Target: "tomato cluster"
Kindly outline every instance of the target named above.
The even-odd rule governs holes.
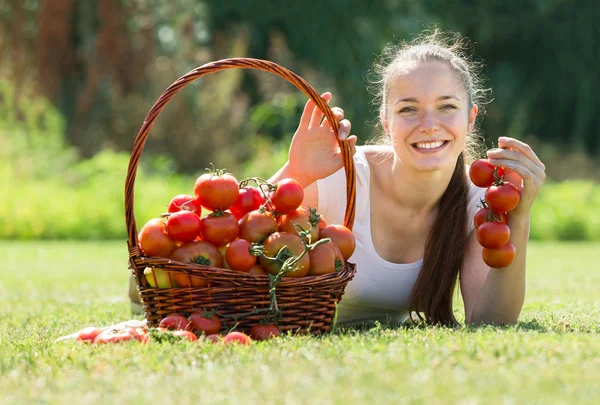
[[[352,232],[342,225],[327,225],[318,212],[310,207],[301,206],[304,196],[304,189],[296,180],[289,178],[283,179],[274,184],[258,178],[247,179],[240,182],[232,175],[214,169],[196,178],[193,195],[180,194],[172,198],[167,207],[167,213],[148,221],[139,232],[139,246],[146,256],[163,257],[182,262],[191,262],[214,268],[225,268],[254,275],[277,274],[281,272],[287,277],[317,276],[340,270],[355,250],[355,241]],[[147,268],[144,272],[148,284],[153,288],[209,287],[209,280],[179,272],[171,272],[158,268]],[[256,187],[248,185],[251,180],[257,183]]]
[[[86,343],[102,344],[111,343],[118,343],[130,341],[138,341],[145,344],[150,341],[167,342],[188,341],[193,342],[204,336],[201,340],[215,343],[251,345],[252,340],[267,340],[280,335],[280,330],[274,323],[268,324],[255,324],[250,331],[250,336],[236,330],[221,334],[221,321],[216,314],[206,313],[193,313],[187,318],[181,314],[172,314],[162,319],[158,328],[132,327],[101,328],[97,327],[88,327],[74,334],[75,340]]]
[[[472,164],[469,171],[470,180],[478,187],[487,188],[481,209],[474,215],[474,225],[477,231],[477,238],[483,249],[482,256],[485,263],[494,268],[503,268],[511,264],[516,254],[516,249],[510,241],[510,229],[507,224],[508,212],[512,211],[520,202],[520,191],[514,184],[504,181],[504,168],[492,166],[487,159],[479,159]]]

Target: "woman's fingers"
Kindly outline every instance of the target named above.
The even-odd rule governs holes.
[[[544,170],[537,163],[533,161],[527,156],[523,153],[519,151],[506,149],[491,149],[487,154],[491,164],[498,165],[493,162],[500,159],[507,160],[513,160],[519,162],[528,169],[536,175],[540,177],[544,176]]]
[[[332,107],[332,110],[334,114],[334,116],[337,122],[340,122],[344,117],[344,110],[339,107]],[[327,129],[332,129],[332,126],[326,116],[322,123],[322,126]]]
[[[489,159],[489,163],[495,166],[500,166],[511,170],[517,173],[523,179],[525,188],[529,189],[532,187],[536,189],[540,187],[545,178],[544,172],[540,175],[535,173],[523,164],[522,162],[510,159]]]
[[[304,130],[308,129],[312,114],[313,111],[315,107],[315,104],[312,99],[309,98],[304,108],[300,121],[299,125],[299,129],[303,129]]]
[[[339,130],[338,139],[343,141],[347,139],[351,129],[351,124],[349,120],[345,119],[343,119],[339,124]]]
[[[309,128],[315,127],[316,126],[320,126],[324,113],[315,105],[312,112],[311,118],[309,124]],[[326,92],[322,96],[324,100],[325,100],[328,104],[331,99],[331,93]]]
[[[542,171],[545,170],[545,166],[538,157],[529,145],[523,142],[513,138],[507,137],[500,137],[498,140],[498,146],[501,148],[512,148],[524,154],[528,158],[542,169]]]

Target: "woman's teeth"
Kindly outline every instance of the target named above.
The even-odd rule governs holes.
[[[415,147],[419,149],[428,149],[437,148],[441,146],[446,142],[444,141],[438,141],[436,142],[428,142],[418,143],[414,144]]]

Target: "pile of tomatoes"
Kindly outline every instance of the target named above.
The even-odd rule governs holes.
[[[504,180],[504,168],[491,165],[487,159],[479,159],[472,164],[469,171],[470,180],[478,187],[487,188],[481,209],[474,215],[474,225],[477,231],[477,237],[480,244],[483,248],[482,256],[485,263],[494,268],[504,268],[511,264],[516,254],[515,246],[510,241],[510,229],[507,223],[508,213],[518,206],[520,199],[520,190],[513,184]]]
[[[158,328],[133,327],[129,326],[105,328],[93,327],[86,328],[72,335],[76,341],[98,344],[119,343],[130,341],[138,341],[145,344],[151,341],[165,342],[194,341],[202,340],[214,343],[250,345],[254,340],[258,341],[271,339],[280,335],[280,330],[274,323],[266,324],[260,323],[252,326],[249,335],[239,331],[232,331],[220,333],[222,326],[221,321],[215,313],[193,313],[187,318],[180,314],[172,314],[162,319]]]
[[[304,191],[300,183],[290,177],[273,184],[259,178],[246,179],[240,182],[232,175],[220,170],[213,169],[198,177],[194,186],[194,195],[182,194],[175,196],[166,207],[168,212],[147,222],[138,234],[140,248],[146,256],[163,257],[182,262],[190,262],[216,268],[224,268],[255,275],[278,274],[287,258],[298,258],[291,272],[286,270],[284,277],[318,276],[341,270],[355,249],[355,238],[348,228],[338,224],[327,225],[315,209],[301,206],[304,196]],[[209,285],[208,280],[178,272],[168,272],[158,268],[146,268],[144,274],[150,286],[157,288],[204,287]],[[256,183],[257,187],[248,185],[251,181]]]

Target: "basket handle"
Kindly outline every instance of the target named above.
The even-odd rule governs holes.
[[[138,246],[138,235],[134,212],[134,186],[139,160],[149,133],[156,119],[170,99],[181,89],[193,81],[205,75],[227,69],[234,68],[248,68],[266,71],[276,74],[294,85],[314,101],[327,118],[331,124],[342,151],[346,177],[347,203],[344,224],[347,228],[352,229],[355,213],[355,198],[356,176],[353,159],[350,148],[347,141],[340,141],[338,137],[339,125],[332,110],[324,99],[303,78],[273,62],[250,58],[231,58],[208,63],[193,70],[181,77],[164,91],[145,118],[142,126],[135,140],[128,168],[125,186],[125,217],[128,235],[129,253],[130,258],[140,256],[141,252]]]

